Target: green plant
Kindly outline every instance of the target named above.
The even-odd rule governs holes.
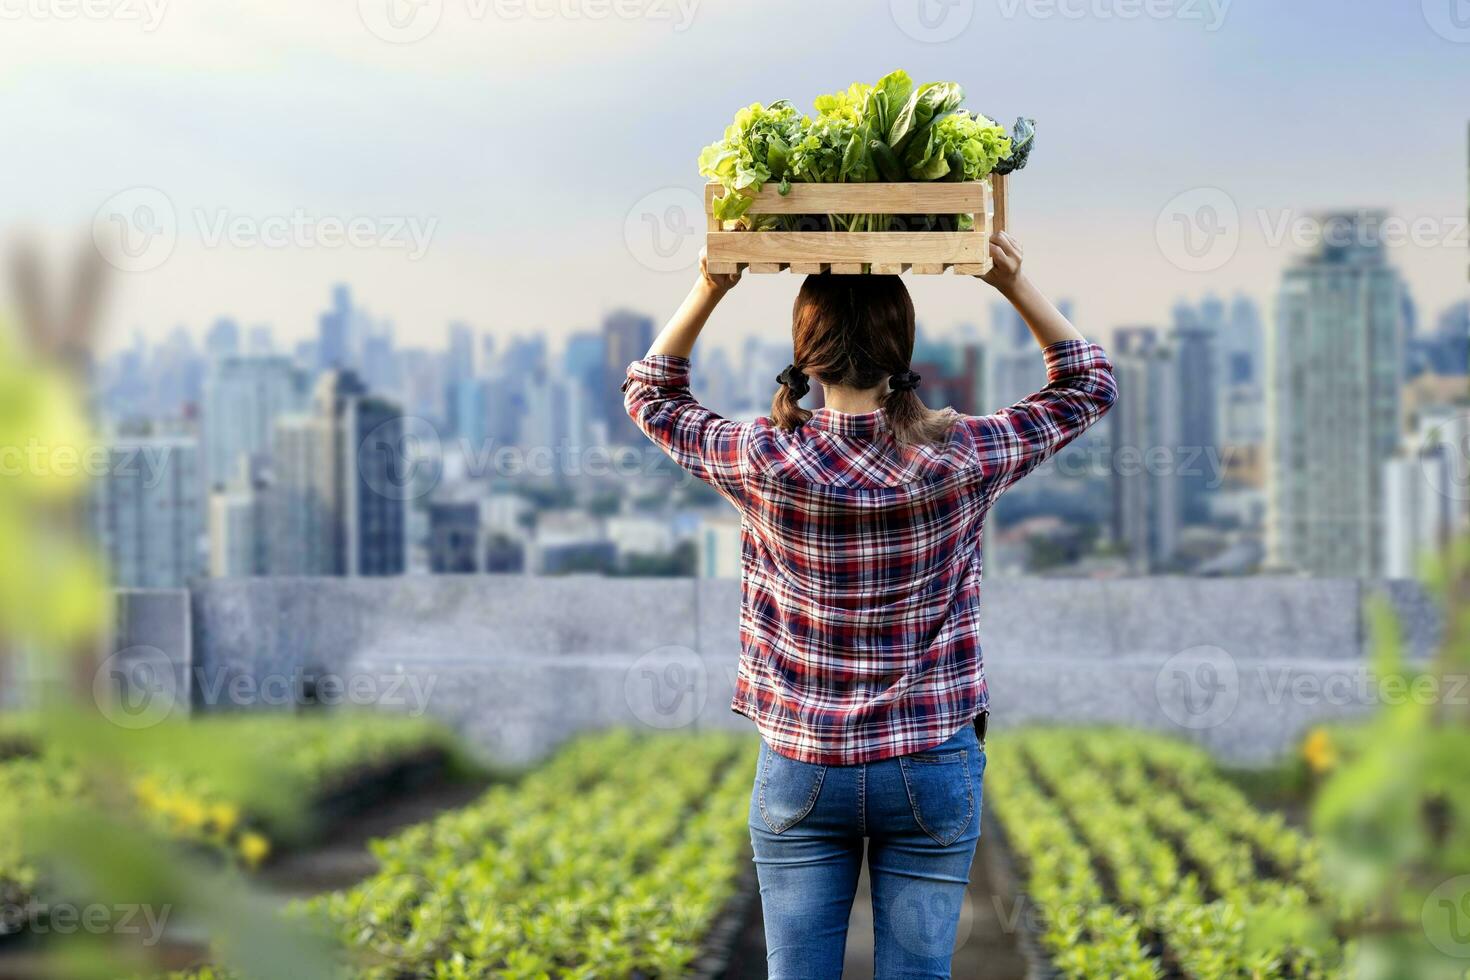
[[[1034,136],[1034,121],[1018,120],[1017,137],[1023,140],[1022,156],[1012,161],[1012,138],[1005,129],[982,115],[960,111],[964,91],[954,82],[934,82],[916,86],[902,70],[890,73],[873,84],[853,83],[846,90],[816,97],[813,116],[801,116],[788,100],[741,108],[720,141],[705,147],[699,156],[699,172],[726,190],[714,203],[714,216],[739,228],[804,230],[802,219],[788,216],[748,216],[754,193],[773,181],[784,195],[793,182],[836,182],[980,180],[1010,161],[1008,173],[1023,166]],[[969,227],[969,216],[833,214],[818,222],[820,228],[850,231],[882,231],[892,228]]]
[[[615,733],[576,741],[516,785],[494,787],[480,801],[372,845],[381,869],[357,887],[297,905],[296,912],[333,930],[359,968],[378,968],[393,976],[462,977],[679,977],[686,974],[711,923],[734,892],[736,880],[747,862],[748,836],[745,820],[754,747],[746,736],[652,737]]]
[[[987,770],[988,793],[1024,866],[1029,896],[1041,906],[1047,926],[1041,936],[1059,970],[1072,978],[1124,975],[1126,970],[1157,968],[1199,980],[1231,978],[1324,978],[1340,975],[1344,955],[1332,931],[1302,914],[1329,905],[1321,887],[1315,845],[1274,816],[1257,812],[1217,771],[1207,754],[1197,748],[1152,735],[1125,731],[1031,730],[992,741],[1001,753]],[[1157,948],[1157,961],[1145,951]]]

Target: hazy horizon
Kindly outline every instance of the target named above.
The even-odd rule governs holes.
[[[115,349],[139,330],[155,340],[182,323],[198,334],[218,316],[271,325],[283,345],[313,335],[333,282],[347,282],[364,308],[394,323],[400,344],[439,347],[453,319],[490,334],[541,331],[557,340],[623,306],[663,319],[687,289],[698,233],[696,158],[742,104],[788,97],[806,109],[813,96],[902,67],[920,80],[955,79],[967,88],[967,105],[1008,122],[1021,113],[1039,120],[1034,162],[1014,180],[1014,229],[1027,245],[1031,274],[1052,295],[1073,300],[1079,325],[1101,337],[1121,323],[1167,323],[1174,302],[1244,292],[1270,313],[1281,270],[1296,249],[1276,240],[1295,218],[1327,209],[1383,208],[1422,228],[1421,241],[1389,250],[1426,322],[1466,295],[1466,111],[1455,104],[1470,79],[1470,35],[1437,0],[1376,10],[1311,1],[1290,6],[1221,0],[950,0],[894,0],[865,6],[636,0],[423,0],[384,21],[378,0],[305,7],[100,0],[105,16],[64,19],[42,0],[7,12],[0,53],[5,131],[20,134],[0,201],[5,238],[28,233],[44,242],[58,275],[99,214],[147,205],[170,212],[176,237],[167,259],[114,275],[101,343]],[[794,277],[751,277],[712,324],[709,341],[785,336]],[[921,320],[938,333],[958,322],[986,323],[993,294],[972,280],[910,277]],[[367,219],[364,247],[330,247],[289,230],[299,216],[313,236],[327,223]],[[1179,235],[1208,243],[1214,226],[1222,244],[1191,255]],[[406,43],[402,30],[433,24],[426,37]],[[283,248],[258,242],[274,232],[288,236]]]

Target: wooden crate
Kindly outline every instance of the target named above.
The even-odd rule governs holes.
[[[1007,177],[994,174],[986,181],[842,184],[794,183],[785,197],[770,183],[757,194],[747,213],[790,215],[852,214],[973,214],[974,229],[962,232],[822,232],[726,231],[713,214],[713,202],[725,192],[718,183],[706,186],[707,248],[709,272],[719,274],[747,269],[753,273],[775,273],[788,269],[794,273],[899,273],[940,274],[952,267],[957,275],[978,275],[988,272],[992,266],[988,245],[992,230],[1004,230],[1007,217]]]

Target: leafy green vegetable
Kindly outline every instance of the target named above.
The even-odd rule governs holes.
[[[837,182],[981,180],[993,172],[1007,173],[1023,165],[1034,136],[1034,122],[1019,119],[1014,137],[986,116],[962,112],[963,89],[955,82],[934,82],[916,86],[908,74],[899,69],[870,84],[855,82],[842,91],[817,96],[812,116],[802,116],[788,101],[742,107],[720,141],[705,147],[698,160],[701,174],[725,187],[725,194],[714,202],[714,217],[744,229],[879,231],[891,228],[964,228],[970,225],[969,215],[859,215],[779,216],[747,214],[753,197],[768,182],[775,182],[784,195],[793,182]],[[1014,147],[1023,148],[1018,162],[1010,160]]]
[[[1003,128],[984,116],[956,113],[945,116],[931,127],[925,154],[908,167],[909,176],[919,180],[937,180],[951,174],[956,162],[962,171],[957,179],[970,180],[980,179],[997,169],[997,165],[1012,153],[1012,142]]]
[[[1034,146],[1035,134],[1035,119],[1019,117],[1014,124],[1011,137],[1011,154],[1001,161],[992,172],[1002,175],[1006,175],[1024,168],[1029,160],[1029,156]]]
[[[755,103],[740,110],[720,141],[705,147],[700,156],[700,173],[722,183],[727,193],[714,203],[715,216],[721,220],[741,219],[752,200],[740,191],[756,192],[769,180],[785,181],[789,179],[793,146],[802,140],[806,121],[789,102],[782,100],[767,106]]]

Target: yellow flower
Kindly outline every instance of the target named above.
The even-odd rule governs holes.
[[[238,824],[240,815],[238,807],[233,803],[214,803],[209,809],[209,818],[211,822],[218,831],[227,835]]]
[[[188,831],[197,830],[203,827],[208,817],[208,812],[203,804],[194,799],[183,797],[177,801],[173,816],[180,829]]]
[[[146,809],[155,808],[161,792],[161,788],[156,778],[149,776],[136,780],[133,785],[134,795],[141,805]]]
[[[1336,765],[1337,755],[1329,734],[1323,727],[1312,730],[1304,742],[1302,750],[1303,756],[1309,767],[1317,774],[1325,773]]]
[[[263,862],[270,852],[270,843],[267,838],[257,832],[247,832],[241,835],[237,845],[240,856],[248,868],[255,869]]]

